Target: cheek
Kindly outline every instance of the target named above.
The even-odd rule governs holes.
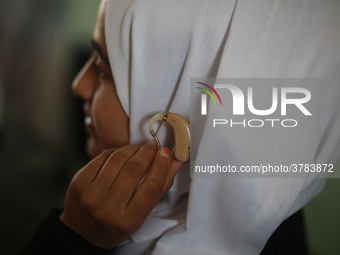
[[[120,104],[119,100],[116,94],[111,86],[101,86],[96,92],[93,99],[92,104],[92,113],[93,123],[98,141],[104,149],[109,148],[126,146],[129,142],[129,134],[128,119]]]

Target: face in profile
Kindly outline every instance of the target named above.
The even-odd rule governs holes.
[[[89,137],[86,145],[88,154],[93,158],[107,148],[112,148],[121,147],[129,143],[129,120],[121,105],[115,89],[115,85],[108,58],[105,37],[105,25],[104,21],[105,11],[105,0],[103,0],[100,5],[97,22],[94,31],[94,35],[92,43],[94,51],[91,57],[84,66],[75,79],[73,83],[73,92],[84,100],[85,124]]]

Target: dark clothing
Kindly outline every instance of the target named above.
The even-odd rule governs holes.
[[[76,255],[91,255],[93,254],[98,255],[102,255],[111,254],[112,250],[108,250],[100,248],[90,243],[64,224],[59,218],[62,210],[51,210],[51,211],[47,219],[46,219],[41,223],[31,241],[27,244],[22,253],[22,255],[35,255],[39,254],[54,255],[65,255],[69,254]]]
[[[300,210],[294,214],[281,223],[281,224],[272,235],[268,241],[261,254],[262,255],[307,255],[309,254],[306,242],[306,239],[304,231],[304,226],[303,215],[302,210]]]
[[[104,255],[113,253],[113,249],[108,250],[97,247],[86,240],[65,225],[59,218],[61,211],[59,210],[52,210],[49,215],[49,217],[42,222],[29,244],[24,249],[22,255],[41,254],[47,254],[52,255],[56,254],[61,255],[67,254],[78,255]],[[304,233],[302,212],[301,210],[296,213],[284,221],[273,234],[267,243],[261,254],[262,255],[308,255],[308,252]]]

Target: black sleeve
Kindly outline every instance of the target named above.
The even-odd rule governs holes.
[[[38,228],[36,232],[31,240],[24,248],[21,254],[23,255],[38,254],[59,254],[68,254],[77,255],[75,254],[88,255],[92,254],[99,255],[104,255],[112,253],[113,249],[107,250],[96,246],[90,243],[64,224],[59,218],[61,210],[53,209],[49,214],[48,218],[43,221]]]

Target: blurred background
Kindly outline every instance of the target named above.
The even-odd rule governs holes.
[[[73,78],[91,54],[90,42],[100,0],[0,0],[0,193],[0,225],[1,254],[17,254],[23,244],[29,240],[39,223],[47,214],[50,207],[62,207],[65,192],[73,174],[88,161],[84,152],[85,136],[83,124],[82,102],[71,94],[71,84]],[[339,201],[340,191],[340,179],[327,180],[324,191],[304,208],[309,247],[312,255],[340,255],[340,205]]]
[[[72,177],[87,161],[84,151],[85,135],[83,123],[84,119],[81,101],[72,95],[71,86],[73,78],[91,54],[90,42],[100,0],[0,0],[0,194],[0,231],[0,254],[16,254],[31,237],[40,222],[48,214],[50,207],[62,208],[65,192]]]

